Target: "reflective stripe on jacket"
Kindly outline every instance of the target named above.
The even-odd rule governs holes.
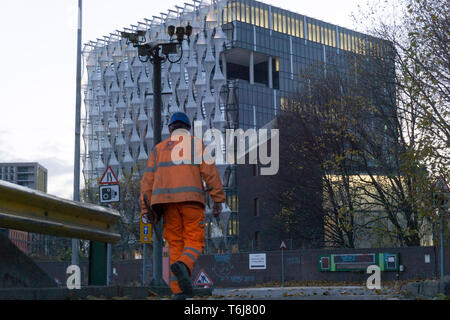
[[[144,211],[145,205],[143,199],[143,194],[146,193],[152,207],[157,204],[174,203],[189,201],[201,202],[205,207],[205,193],[203,186],[202,179],[205,181],[211,197],[214,202],[225,202],[225,195],[223,191],[220,175],[214,163],[210,164],[204,162],[202,155],[205,148],[203,142],[199,139],[191,136],[187,130],[179,130],[169,138],[155,146],[149,156],[146,169],[141,182],[141,206]]]

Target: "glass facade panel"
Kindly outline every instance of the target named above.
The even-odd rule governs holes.
[[[246,22],[247,23],[251,23],[250,20],[251,22],[250,17],[250,9],[249,5],[245,5]]]
[[[308,31],[307,39],[311,41],[312,41],[312,27],[310,23],[308,23],[307,33]]]
[[[256,25],[256,20],[255,11],[255,7],[253,6],[252,5],[250,9],[251,13],[251,20],[253,25]]]
[[[317,40],[316,26],[313,24],[312,25],[312,41],[316,42]]]
[[[324,42],[323,31],[323,27],[321,26],[317,26],[318,36],[318,43],[319,41],[322,45]]]
[[[357,35],[355,38],[355,52],[359,54],[360,54],[359,39],[359,38]]]
[[[278,31],[277,15],[276,13],[272,13],[272,26],[274,31]]]
[[[298,38],[302,38],[331,47],[338,47],[343,50],[350,51],[359,54],[370,54],[376,56],[381,55],[381,47],[370,39],[366,46],[363,35],[353,31],[338,27],[278,8],[272,7],[271,18],[269,15],[269,6],[263,3],[251,1],[230,1],[223,13],[223,22],[238,21],[263,28],[271,28],[275,31],[283,34]],[[257,46],[270,50],[273,45],[277,51],[288,52],[289,44],[277,35],[277,40],[281,40],[279,44],[271,45],[270,36],[264,36],[258,37],[258,42]],[[239,41],[249,45],[253,45],[253,35],[248,32],[252,30],[244,26],[237,33]],[[293,48],[298,55],[302,49],[301,54],[309,59],[316,57],[323,57],[323,53],[313,49],[307,49]],[[272,20],[272,25],[269,24],[269,17]]]
[[[277,12],[276,14],[277,28],[278,32],[282,32],[282,27],[281,14],[280,16]]]
[[[304,34],[304,29],[303,20],[299,20],[300,27],[299,28],[300,32],[300,36],[301,38],[305,38],[306,36]]]
[[[322,43],[323,43],[324,39],[323,41],[322,27],[318,25],[317,26],[317,42]]]
[[[293,35],[296,37],[300,37],[300,31],[299,26],[298,19],[294,19],[293,17],[292,21],[293,31],[294,29]]]
[[[264,26],[265,28],[269,28],[269,21],[268,12],[269,14],[268,10],[264,10]]]
[[[332,30],[332,39],[333,47],[336,47],[336,31],[334,30]]]
[[[236,8],[235,13],[237,22],[238,21],[244,21],[241,18],[241,8],[242,4],[238,2],[237,4],[236,2]]]
[[[292,35],[291,30],[292,30],[291,25],[291,18],[289,17],[287,17],[287,34]]]

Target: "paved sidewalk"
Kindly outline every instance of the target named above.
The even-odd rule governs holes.
[[[387,288],[379,290],[370,290],[362,286],[335,286],[313,287],[289,287],[245,288],[241,289],[229,288],[215,288],[211,297],[202,297],[207,300],[230,299],[234,300],[243,299],[272,300],[331,300],[390,300],[407,299],[391,288]]]

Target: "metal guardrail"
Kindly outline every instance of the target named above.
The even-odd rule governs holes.
[[[120,219],[120,214],[115,210],[96,205],[78,202],[64,199],[42,192],[4,181],[0,181],[0,227],[37,233],[46,234],[71,238],[76,238],[101,242],[112,243],[117,242],[120,238],[120,234],[115,232],[114,225]]]

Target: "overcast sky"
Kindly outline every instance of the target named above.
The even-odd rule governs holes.
[[[0,0],[0,54],[1,60],[0,75],[0,162],[27,161],[40,163],[48,169],[48,193],[72,200],[73,186],[75,91],[76,51],[77,0]],[[175,5],[183,6],[188,0],[84,0],[83,5],[83,43],[107,35],[113,31],[174,8]],[[358,11],[358,5],[362,6],[366,5],[366,0],[264,0],[263,2],[348,28],[356,28],[350,14]]]

